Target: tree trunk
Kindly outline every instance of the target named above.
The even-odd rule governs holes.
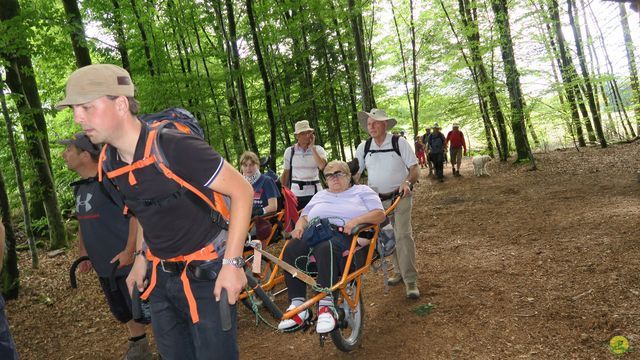
[[[20,285],[18,263],[16,248],[17,241],[16,236],[11,219],[11,213],[10,206],[3,174],[0,170],[0,210],[3,224],[5,228],[5,235],[6,255],[4,259],[4,266],[2,266],[2,272],[0,281],[2,282],[2,294],[7,299],[14,299],[18,298]]]
[[[21,92],[25,85],[20,83],[20,75],[16,70],[17,66],[14,61],[13,66],[5,67],[7,75],[6,81],[11,91],[19,96],[16,102],[16,106],[22,117],[20,117],[29,155],[35,165],[37,178],[40,187],[31,190],[34,195],[43,199],[45,209],[48,221],[50,236],[50,249],[57,249],[65,247],[67,243],[66,234],[63,224],[61,214],[58,205],[55,189],[55,185],[51,174],[49,165],[45,156],[41,141],[37,134],[37,130],[32,116],[32,112],[29,104],[25,101],[24,92]]]
[[[48,142],[44,117],[32,66],[31,59],[28,55],[25,34],[21,26],[13,26],[11,36],[17,45],[14,49],[5,48],[0,51],[0,57],[4,58],[7,64],[5,67],[8,85],[12,92],[18,95],[16,102],[20,114],[29,154],[35,165],[37,177],[37,185],[32,188],[34,196],[43,201],[49,225],[51,244],[51,248],[60,248],[66,246],[66,236],[57,202],[54,183],[50,165],[50,160],[47,156],[48,150]],[[16,0],[0,0],[0,22],[5,22],[20,16],[20,8]],[[37,126],[41,120],[42,130]]]
[[[342,37],[339,24],[335,12],[335,8],[333,0],[329,1],[332,11],[332,19],[340,51],[342,64],[345,68],[345,72],[347,76],[347,82],[351,113],[351,124],[349,133],[352,136],[350,149],[351,151],[351,156],[353,159],[353,148],[358,146],[361,141],[359,125],[357,117],[358,107],[357,109],[355,86],[356,88],[355,81],[351,68],[351,58],[347,56],[347,53],[342,42]]]
[[[409,89],[409,77],[407,73],[407,62],[404,50],[401,34],[398,24],[397,19],[395,12],[395,7],[392,0],[390,2],[392,13],[393,20],[395,28],[398,41],[398,46],[402,63],[403,81],[411,119],[413,124],[415,119],[414,115],[414,111],[411,97],[411,93]],[[414,129],[414,134],[418,131]]]
[[[192,21],[192,30],[196,37],[196,42],[201,59],[205,72],[208,86],[215,111],[218,127],[216,134],[220,136],[223,147],[225,159],[231,159],[227,142],[227,134],[226,127],[222,125],[221,112],[218,101],[218,97],[214,87],[210,72],[207,63],[201,42],[200,32],[193,13],[191,17]],[[208,130],[207,137],[209,144],[213,145],[213,144],[210,138],[212,132]]]
[[[221,63],[225,65],[225,93],[229,114],[230,127],[236,158],[237,162],[241,154],[246,147],[243,147],[240,135],[241,126],[239,126],[238,106],[232,81],[230,75],[232,71],[231,67],[230,50],[225,51],[225,45],[228,50],[230,46],[226,30],[225,29],[221,8],[221,2],[213,0],[210,5],[214,8],[215,16],[216,20],[214,25],[219,35],[216,37],[218,42],[217,46],[220,50],[218,53],[218,57]],[[215,47],[203,26],[203,33],[212,47]]]
[[[363,40],[363,35],[361,26],[359,24],[358,18],[361,13],[361,9],[355,5],[355,0],[348,0],[348,8],[350,21],[354,39],[360,79],[362,95],[362,104],[365,111],[370,111],[371,109],[376,107],[368,63]]]
[[[624,104],[620,95],[619,89],[617,81],[613,75],[615,72],[604,40],[605,38],[603,34],[602,30],[590,4],[587,4],[587,8],[588,7],[597,30],[598,30],[600,43],[604,53],[609,72],[612,76],[611,85],[613,96],[614,103],[619,111],[617,112],[622,112],[624,118],[622,122],[626,121],[631,126]],[[630,130],[632,138],[636,136],[632,126],[629,130]]]
[[[488,149],[492,158],[494,156],[493,149],[493,145],[491,139],[492,134],[494,137],[500,158],[503,159],[503,155],[501,151],[500,143],[490,119],[488,105],[486,99],[486,93],[482,88],[478,75],[477,64],[473,65],[470,62],[464,50],[462,42],[457,33],[447,10],[442,0],[439,1],[447,20],[450,28],[455,38],[463,58],[470,72],[475,85],[478,97],[478,102],[481,115],[484,125]],[[508,157],[505,153],[504,160]]]
[[[622,3],[619,3],[620,17],[622,26],[629,69],[631,86],[635,101],[633,108],[636,119],[636,132],[640,134],[640,87],[638,81],[638,73],[635,59],[634,46],[630,31],[629,23],[627,18],[626,5]]]
[[[151,55],[151,51],[148,42],[146,31],[138,10],[137,7],[136,0],[130,0],[132,8],[133,13],[136,19],[136,23],[140,33],[142,39],[145,57],[147,65],[148,70],[151,77],[155,77],[155,72],[153,62]]]
[[[593,88],[591,82],[591,76],[587,67],[586,60],[584,54],[584,48],[580,29],[577,16],[577,11],[574,12],[575,4],[574,0],[567,0],[568,6],[568,13],[571,26],[572,26],[577,53],[585,87],[585,91],[594,126],[598,140],[602,148],[608,147],[605,139],[600,118],[599,107],[595,98]]]
[[[471,55],[471,62],[475,67],[480,90],[488,101],[490,110],[497,125],[500,142],[499,143],[499,152],[502,161],[506,161],[509,155],[509,146],[505,120],[497,95],[494,82],[488,76],[480,50],[480,37],[477,19],[477,6],[474,1],[473,5],[469,0],[459,0],[459,11],[464,29],[464,34],[467,39],[467,41]]]
[[[82,17],[76,0],[62,0],[67,18],[67,21],[70,28],[70,33],[71,41],[76,60],[76,66],[80,68],[91,64],[91,59],[85,35],[83,22],[82,21]]]
[[[276,169],[276,151],[277,153],[276,133],[277,127],[275,117],[273,112],[271,84],[268,75],[264,62],[257,32],[257,28],[253,8],[253,0],[246,0],[247,12],[256,55],[259,68],[263,83],[265,95],[265,105],[270,127],[270,169]]]
[[[535,169],[535,161],[529,145],[526,133],[524,116],[525,106],[518,72],[514,54],[509,22],[508,11],[506,0],[492,0],[491,4],[494,12],[500,38],[501,51],[506,79],[506,83],[510,99],[511,109],[511,123],[517,154],[517,161],[523,161],[529,158]]]
[[[492,127],[487,106],[485,99],[478,94],[478,102],[482,120],[483,120],[484,130],[486,140],[487,144],[487,149],[490,157],[494,158],[494,148],[492,140]],[[493,131],[494,136],[496,131]],[[496,136],[496,143],[498,140]],[[468,150],[471,152],[471,149]]]
[[[582,147],[586,146],[586,142],[584,138],[582,126],[580,122],[580,116],[578,110],[575,90],[573,73],[570,70],[573,66],[566,50],[564,37],[562,31],[558,11],[558,5],[556,0],[550,0],[548,6],[548,12],[554,28],[555,41],[550,36],[551,45],[557,57],[561,74],[566,92],[566,97],[571,109],[573,125],[575,128],[579,146]],[[549,32],[551,32],[551,26],[547,23],[546,25]],[[557,50],[556,48],[557,41]]]
[[[414,16],[414,7],[413,0],[409,0],[410,10],[410,28],[411,40],[412,67],[413,89],[413,118],[412,116],[413,133],[418,137],[419,127],[419,111],[420,93],[421,85],[418,81],[417,74],[417,53],[416,34]]]
[[[15,173],[23,214],[25,231],[26,231],[31,258],[32,269],[38,268],[38,258],[35,237],[31,225],[31,221],[26,193],[24,185],[21,162],[15,144],[12,121],[8,110],[3,88],[4,84],[0,77],[0,103],[2,108],[2,112],[4,117],[7,131],[8,144],[11,152],[12,161],[15,168]]]
[[[260,156],[251,119],[249,112],[247,97],[240,64],[240,60],[237,42],[236,27],[233,3],[231,0],[225,0],[229,31],[229,39],[233,70],[232,73],[232,78],[235,83],[239,100],[241,118],[248,138],[250,148],[256,155]]]
[[[281,128],[280,135],[280,141],[286,149],[291,146],[290,132],[288,129],[288,116],[283,108],[282,102],[284,102],[286,107],[290,106],[288,102],[289,97],[288,92],[288,87],[284,85],[284,79],[287,76],[277,76],[274,74],[281,74],[277,59],[271,54],[278,53],[273,50],[271,43],[270,45],[265,47],[265,58],[271,59],[268,61],[271,65],[267,67],[273,87],[274,98],[278,112],[278,124]],[[281,103],[280,96],[283,98]],[[276,171],[275,167],[273,170]]]
[[[115,34],[115,38],[117,46],[118,51],[121,57],[122,67],[130,73],[131,73],[130,63],[128,54],[128,50],[126,36],[124,32],[124,28],[122,18],[121,9],[118,0],[111,0],[114,9],[112,14],[113,20],[113,24],[111,24],[114,30]]]

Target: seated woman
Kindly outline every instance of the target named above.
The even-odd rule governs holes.
[[[246,180],[253,186],[254,194],[252,217],[258,216],[277,211],[277,200],[279,193],[275,181],[259,172],[260,161],[255,153],[248,151],[242,154],[240,159],[241,171]]]
[[[284,253],[284,261],[303,269],[304,264],[296,263],[298,258],[304,258],[311,250],[315,258],[318,273],[316,281],[320,287],[329,288],[339,280],[339,263],[341,259],[343,247],[339,246],[341,241],[345,247],[350,245],[351,236],[349,235],[356,226],[363,223],[378,224],[384,221],[386,217],[380,200],[377,193],[365,185],[357,185],[351,186],[351,175],[348,164],[342,161],[330,161],[323,170],[329,188],[316,193],[303,210],[292,234],[292,238],[288,243]],[[304,230],[308,227],[310,219],[327,218],[332,224],[342,227],[342,233],[336,232],[334,238],[329,241],[320,242],[311,249],[305,240],[301,240]],[[317,326],[316,331],[320,333],[327,333],[335,329],[336,321],[334,316],[332,295],[328,295],[319,302]],[[291,303],[287,311],[297,307],[305,301],[306,291],[306,284],[285,272],[285,281],[288,288],[288,296]],[[305,309],[294,318],[281,321],[278,327],[281,331],[300,324],[309,317],[309,312]]]

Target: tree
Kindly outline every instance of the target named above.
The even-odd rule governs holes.
[[[480,88],[483,93],[481,96],[488,99],[489,107],[498,128],[499,140],[499,152],[502,161],[506,161],[509,154],[509,146],[504,117],[493,80],[489,78],[482,56],[480,48],[480,36],[477,17],[477,2],[468,0],[459,0],[459,7],[460,19],[463,26],[463,32],[467,39],[467,45],[471,54],[471,62],[475,68]]]
[[[525,128],[525,108],[518,70],[516,65],[511,36],[506,0],[492,0],[491,3],[495,17],[500,38],[500,44],[502,57],[505,69],[506,80],[511,106],[511,123],[517,154],[517,161],[522,161],[528,158],[533,162],[534,160],[528,141]],[[535,169],[535,161],[533,165]]]
[[[270,151],[271,157],[270,168],[274,170],[276,169],[275,161],[276,147],[276,129],[277,127],[275,117],[273,111],[271,85],[263,58],[259,40],[257,33],[253,7],[253,0],[246,0],[247,13],[251,30],[252,37],[260,72],[262,78],[265,96],[265,105],[270,127]]]
[[[370,111],[371,109],[376,107],[368,62],[364,44],[363,31],[361,21],[361,8],[356,5],[355,0],[348,0],[348,4],[349,16],[351,24],[351,29],[353,34],[359,72],[362,95],[362,106],[365,111]]]
[[[574,0],[567,0],[568,6],[568,13],[571,26],[572,26],[575,42],[578,58],[583,78],[586,95],[594,125],[601,147],[606,148],[607,144],[602,128],[599,109],[596,99],[594,95],[594,90],[591,83],[591,79],[584,54],[584,48],[580,28],[577,24],[577,11],[573,12],[576,6]]]
[[[62,0],[70,29],[71,44],[75,55],[77,68],[80,68],[91,64],[91,59],[85,36],[83,23],[78,4],[76,0]]]
[[[4,82],[0,77],[0,103],[5,121],[7,132],[8,144],[11,151],[11,155],[15,169],[16,181],[22,207],[25,231],[27,235],[31,258],[32,268],[38,268],[38,258],[35,237],[33,232],[29,210],[28,202],[24,185],[21,162],[17,151],[14,139],[13,124],[8,109],[4,92]]]
[[[0,23],[11,42],[12,47],[6,47],[0,50],[0,56],[6,61],[5,70],[7,75],[6,82],[12,93],[16,95],[16,104],[21,115],[20,119],[27,143],[29,155],[34,163],[36,170],[38,187],[32,187],[31,192],[43,200],[50,232],[50,248],[57,249],[66,246],[67,240],[59,208],[52,175],[45,149],[46,129],[42,134],[37,126],[37,120],[40,116],[44,122],[41,104],[30,58],[26,55],[28,51],[24,34],[19,4],[14,0],[0,0]],[[36,101],[30,101],[35,95]]]
[[[635,59],[634,46],[631,36],[625,5],[622,3],[618,3],[625,44],[625,47],[630,75],[631,86],[635,100],[634,110],[636,121],[637,133],[640,133],[640,88],[638,80],[638,73]]]
[[[551,45],[555,52],[557,43],[557,57],[561,74],[565,89],[567,100],[571,109],[572,119],[578,139],[579,146],[583,147],[587,145],[584,138],[583,131],[580,121],[576,97],[580,94],[576,94],[575,79],[575,69],[567,52],[558,12],[558,4],[556,0],[549,0],[548,9],[549,17],[554,29],[555,40],[551,41]],[[551,28],[547,22],[547,28],[551,33]]]

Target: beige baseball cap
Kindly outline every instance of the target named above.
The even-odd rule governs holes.
[[[66,98],[56,105],[56,109],[60,110],[68,106],[83,104],[94,100],[103,96],[121,96],[134,97],[134,85],[128,72],[124,69],[118,66],[110,64],[95,64],[79,68],[71,74],[67,82],[65,94]]]

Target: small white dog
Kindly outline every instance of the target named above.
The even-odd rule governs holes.
[[[486,169],[486,163],[492,160],[490,156],[486,155],[483,155],[479,156],[475,156],[472,161],[474,168],[474,173],[476,176],[480,176],[485,175],[490,176]]]

